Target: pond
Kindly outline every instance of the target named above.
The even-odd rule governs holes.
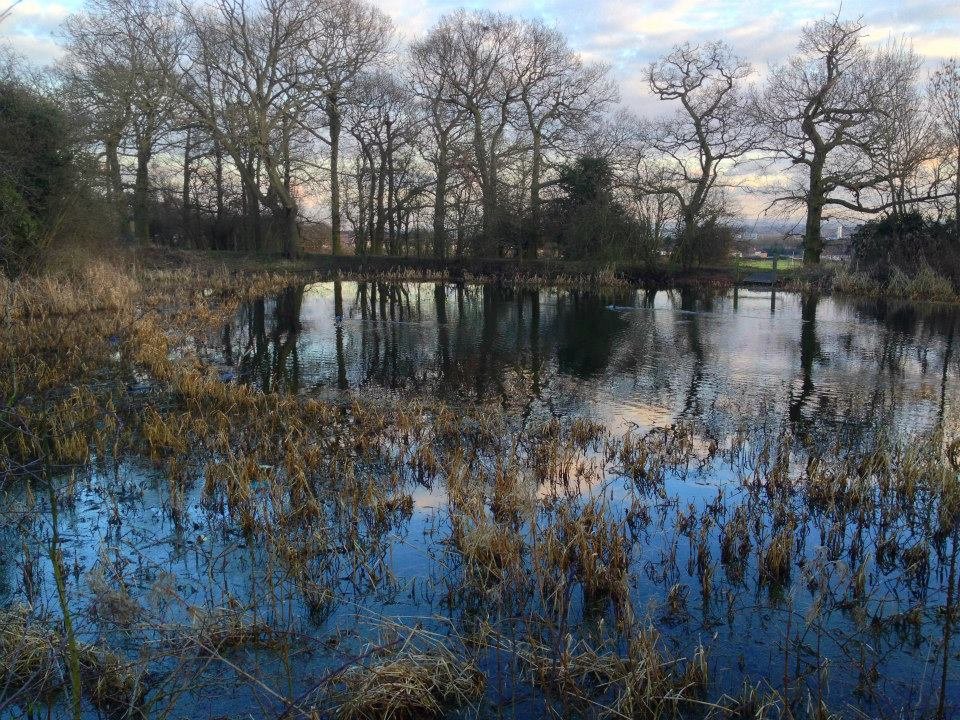
[[[957,421],[960,359],[954,349],[955,309],[739,289],[718,292],[625,290],[603,293],[551,288],[335,281],[293,287],[243,304],[221,331],[196,343],[223,385],[323,399],[346,414],[301,418],[263,410],[272,434],[263,443],[235,428],[229,409],[197,407],[162,421],[149,410],[150,450],[113,458],[109,452],[59,478],[66,495],[58,529],[80,638],[105,643],[144,671],[145,716],[300,717],[303,707],[352,719],[348,666],[370,666],[400,648],[452,648],[486,679],[481,693],[458,711],[469,717],[653,717],[659,714],[750,716],[777,696],[797,715],[816,716],[822,707],[848,717],[951,716],[960,706],[957,642],[949,643],[947,588],[955,576],[957,540],[939,466],[930,463],[926,436]],[[56,590],[48,557],[50,499],[27,485],[9,493],[16,522],[4,524],[3,597],[56,613]],[[666,669],[657,686],[640,669],[656,655]],[[665,702],[662,697],[703,685],[699,699]],[[399,406],[402,418],[387,424],[376,413]],[[640,687],[660,704],[631,705]],[[24,707],[6,699],[3,711],[17,714]],[[221,403],[256,402],[236,394]],[[191,437],[187,454],[176,435]]]
[[[743,410],[761,407],[772,416],[787,418],[798,433],[853,433],[883,429],[925,429],[953,415],[960,387],[954,382],[960,363],[953,350],[956,312],[950,307],[903,305],[740,289],[718,293],[638,290],[608,295],[556,289],[517,290],[492,286],[336,282],[292,288],[279,296],[250,303],[224,331],[221,350],[213,359],[243,382],[294,392],[327,395],[352,391],[427,394],[455,403],[492,402],[519,416],[589,416],[618,430],[669,425],[683,419],[699,419],[719,431],[734,426]]]

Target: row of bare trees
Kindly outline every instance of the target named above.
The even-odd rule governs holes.
[[[706,228],[729,210],[723,189],[735,186],[772,195],[771,205],[805,213],[803,244],[805,261],[818,263],[823,249],[822,226],[825,212],[834,209],[862,215],[906,213],[918,207],[956,219],[960,213],[960,70],[954,60],[943,64],[923,87],[920,58],[903,42],[890,42],[876,49],[866,45],[863,25],[834,17],[814,23],[803,30],[796,54],[783,64],[772,67],[764,83],[747,85],[753,69],[721,43],[678,47],[649,67],[649,87],[660,99],[678,104],[675,116],[641,125],[636,187],[643,194],[669,195],[676,207],[678,249],[683,253],[693,249]]]
[[[154,235],[161,214],[181,242],[263,250],[277,237],[286,256],[299,252],[301,230],[309,219],[328,221],[332,253],[343,253],[342,236],[351,236],[357,253],[538,257],[551,237],[544,237],[559,196],[569,186],[579,157],[599,161],[610,175],[612,203],[656,243],[671,235],[676,258],[692,263],[705,239],[734,214],[732,190],[769,194],[769,206],[805,214],[804,259],[815,264],[823,251],[821,226],[830,213],[897,214],[919,209],[960,222],[960,67],[950,61],[924,79],[920,59],[904,41],[870,46],[862,24],[831,17],[805,27],[794,56],[757,79],[755,70],[722,42],[680,45],[649,65],[646,81],[667,110],[648,121],[617,108],[617,90],[605,66],[583,61],[560,32],[544,24],[493,13],[458,11],[444,17],[422,37],[401,48],[388,17],[363,0],[221,0],[195,5],[167,0],[91,0],[64,27],[65,58],[58,70],[60,95],[84,124],[88,144],[102,160],[106,191],[120,210],[120,234],[142,242]]]

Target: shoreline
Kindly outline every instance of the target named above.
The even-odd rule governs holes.
[[[309,276],[413,282],[496,283],[536,286],[572,287],[582,289],[641,288],[660,290],[694,287],[717,290],[735,287],[807,294],[811,293],[877,300],[950,305],[960,304],[960,295],[945,296],[942,291],[932,296],[924,296],[926,288],[921,286],[915,293],[901,283],[895,289],[864,274],[828,265],[815,268],[789,267],[774,274],[771,270],[715,265],[684,269],[665,263],[654,265],[616,265],[549,259],[534,260],[454,258],[447,259],[382,256],[361,256],[306,253],[291,261],[274,254],[254,254],[243,252],[189,250],[152,247],[130,249],[132,262],[148,270],[179,270],[190,268],[200,271],[238,273],[275,272]]]

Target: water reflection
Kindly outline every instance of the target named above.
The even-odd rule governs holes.
[[[522,417],[580,413],[622,426],[666,424],[687,416],[712,424],[719,433],[729,432],[744,413],[759,407],[792,424],[799,437],[925,426],[950,417],[957,397],[951,382],[958,370],[953,346],[956,315],[952,308],[881,304],[819,296],[737,290],[716,294],[690,288],[674,291],[637,290],[614,294],[552,289],[515,289],[496,286],[336,281],[289,288],[278,296],[249,302],[223,330],[219,363],[242,380],[264,388],[340,396],[346,391],[432,394],[453,403],[494,402]]]

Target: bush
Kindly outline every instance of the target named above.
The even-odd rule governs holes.
[[[849,268],[844,267],[837,272],[833,278],[833,286],[835,290],[856,295],[876,295],[879,285],[868,274],[858,271],[854,271]]]
[[[924,282],[931,282],[933,275],[944,276],[956,283],[960,282],[960,244],[953,221],[932,220],[925,218],[917,211],[904,214],[890,215],[866,222],[857,229],[851,238],[854,264],[877,279],[886,279],[888,283],[894,280],[894,271],[899,270],[909,277],[924,273]]]
[[[0,267],[11,269],[18,269],[30,266],[42,245],[42,227],[14,185],[8,181],[0,181]]]
[[[909,274],[899,267],[895,266],[891,268],[885,280],[860,271],[855,271],[845,268],[836,273],[833,278],[833,286],[835,290],[857,295],[919,301],[950,302],[957,299],[952,281],[938,272],[927,263],[922,263],[913,274]]]
[[[732,228],[714,219],[710,219],[700,227],[693,231],[682,235],[675,243],[672,254],[673,260],[686,268],[714,264],[725,264],[729,259],[734,240],[734,232]]]
[[[0,268],[13,274],[33,269],[41,260],[71,183],[72,159],[68,146],[67,124],[64,117],[54,104],[32,89],[10,82],[0,84]]]
[[[656,257],[659,250],[656,239],[648,229],[628,212],[615,196],[613,186],[613,174],[608,162],[604,158],[580,157],[573,164],[562,169],[558,185],[564,194],[551,205],[551,219],[546,235],[556,243],[564,258],[576,260],[595,260],[601,262],[622,262],[649,263]]]
[[[906,289],[908,297],[913,300],[940,301],[950,301],[955,299],[954,287],[950,279],[940,274],[924,261],[911,279]]]

